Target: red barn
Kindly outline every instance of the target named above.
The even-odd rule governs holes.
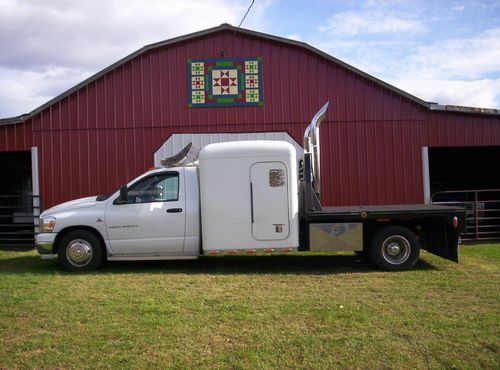
[[[305,43],[225,25],[146,46],[103,70],[28,114],[0,120],[0,159],[7,170],[6,180],[0,188],[0,195],[39,195],[43,209],[73,198],[112,191],[154,164],[154,154],[173,134],[189,134],[286,133],[300,145],[305,128],[314,114],[326,101],[330,101],[328,116],[322,127],[322,202],[327,205],[393,204],[430,202],[432,193],[443,190],[478,190],[500,188],[500,175],[491,165],[500,161],[500,110],[440,105],[426,102],[369,75]],[[235,81],[234,91],[218,87],[216,81],[224,81]],[[198,62],[208,75],[196,75]],[[251,60],[259,62],[256,70],[252,70]],[[217,70],[214,66],[225,66],[226,70]]]

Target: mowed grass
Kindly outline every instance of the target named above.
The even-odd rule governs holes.
[[[0,251],[0,368],[325,368],[499,368],[500,276],[500,245],[461,246],[459,265],[423,252],[416,270],[394,273],[380,272],[350,253],[207,257],[197,261],[132,263],[109,263],[100,271],[88,274],[65,273],[54,261],[41,261],[35,252]]]

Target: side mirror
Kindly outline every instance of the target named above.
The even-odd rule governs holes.
[[[128,190],[127,185],[124,185],[120,187],[120,194],[118,200],[119,198],[120,203],[124,203],[128,202]]]

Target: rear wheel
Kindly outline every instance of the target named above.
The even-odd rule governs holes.
[[[86,230],[74,230],[65,235],[60,241],[58,249],[58,253],[60,265],[66,269],[74,272],[95,270],[101,266],[105,258],[104,249],[100,240],[95,234]]]
[[[389,226],[379,231],[374,237],[370,249],[370,257],[373,263],[379,268],[385,270],[396,271],[407,270],[413,268],[419,259],[420,251],[419,243],[415,234],[410,230],[401,226]]]

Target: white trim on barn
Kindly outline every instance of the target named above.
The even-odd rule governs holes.
[[[39,232],[40,201],[39,182],[38,154],[38,147],[31,147],[31,164],[32,186],[32,193],[33,199],[32,197],[33,213],[33,222],[35,226],[35,233]]]
[[[429,164],[428,147],[422,147],[422,160],[423,182],[423,188],[424,200],[424,204],[430,204],[432,203],[430,191],[430,179]]]
[[[201,149],[208,144],[233,141],[265,140],[278,141],[285,141],[290,143],[295,147],[297,154],[297,158],[301,160],[303,153],[303,149],[287,132],[263,132],[259,133],[225,133],[203,134],[173,134],[168,139],[154,154],[154,167],[161,167],[161,160],[167,157],[170,157],[178,153],[187,145],[191,143]]]

